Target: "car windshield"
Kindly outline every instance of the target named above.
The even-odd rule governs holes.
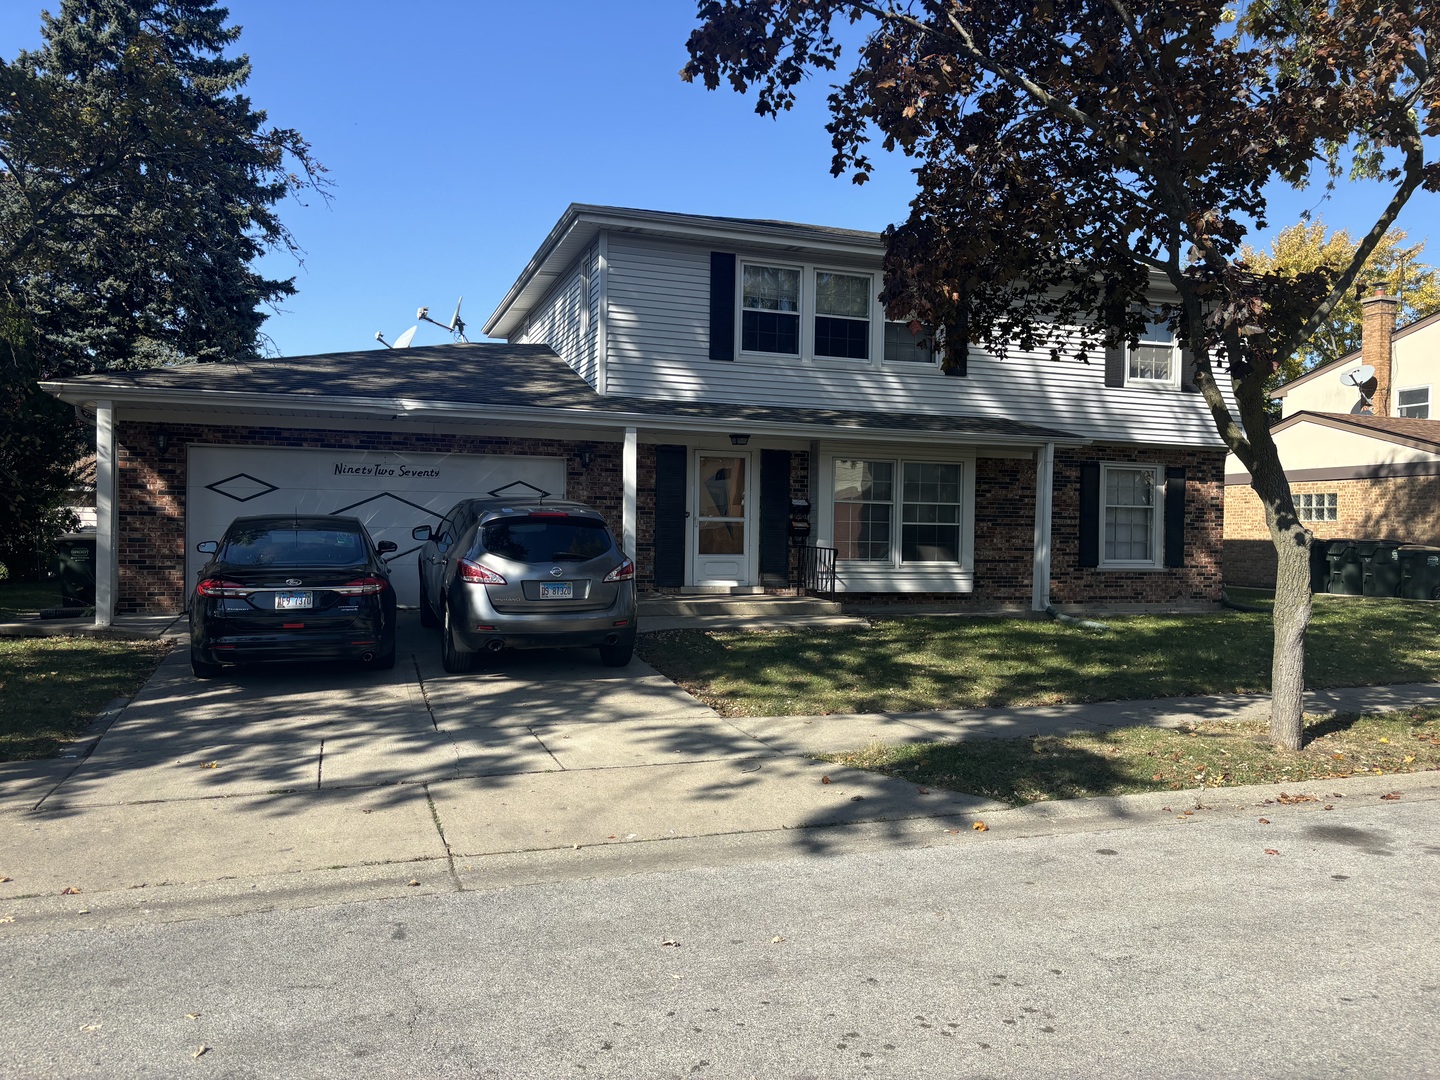
[[[236,530],[227,536],[219,553],[219,560],[237,566],[341,566],[364,562],[366,558],[363,540],[354,530],[318,528],[293,528],[263,528]]]
[[[604,555],[611,547],[610,538],[602,522],[593,519],[564,517],[548,518],[531,517],[496,521],[485,525],[481,531],[481,546],[486,552],[517,562],[584,561]]]

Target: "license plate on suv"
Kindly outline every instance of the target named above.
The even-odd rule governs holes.
[[[275,594],[275,610],[296,610],[309,609],[313,607],[313,594],[308,591],[303,592],[280,592]]]
[[[574,598],[573,582],[540,582],[539,587],[539,599],[566,600]]]

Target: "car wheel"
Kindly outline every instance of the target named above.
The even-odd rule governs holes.
[[[419,603],[419,611],[420,623],[422,627],[433,628],[440,625],[440,621],[429,602],[425,592],[423,572],[420,576]]]
[[[221,665],[204,659],[198,650],[192,645],[190,653],[192,671],[195,677],[201,679],[209,679],[218,676],[221,671]]]
[[[633,656],[635,645],[635,636],[632,634],[613,645],[603,645],[599,646],[600,657],[603,664],[609,667],[623,667],[629,664]]]
[[[471,671],[474,664],[475,654],[459,650],[455,645],[451,621],[451,614],[447,604],[444,611],[442,634],[442,666],[446,672],[458,674]]]

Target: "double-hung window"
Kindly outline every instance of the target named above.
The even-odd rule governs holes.
[[[953,563],[961,562],[961,464],[941,462],[836,459],[834,463],[834,523],[837,560],[888,564]]]
[[[793,268],[744,263],[742,276],[741,348],[747,352],[800,355],[800,314],[801,270]]]
[[[884,323],[884,361],[888,363],[914,363],[934,365],[936,360],[935,335],[933,329],[914,321],[892,322]]]
[[[1163,323],[1149,322],[1139,336],[1138,344],[1127,347],[1126,385],[1175,387],[1179,385],[1180,361],[1179,349],[1172,331]]]
[[[1160,494],[1163,490],[1163,477],[1159,467],[1143,466],[1101,465],[1101,566],[1150,567],[1160,565],[1162,516]]]
[[[1428,419],[1430,414],[1429,405],[1429,387],[1423,387],[1403,389],[1398,391],[1396,401],[1398,416],[1404,417]]]
[[[816,270],[815,276],[814,353],[816,357],[867,360],[870,356],[870,321],[874,288],[873,277]]]

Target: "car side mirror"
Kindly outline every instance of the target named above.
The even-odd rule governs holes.
[[[377,543],[377,552],[381,554],[397,551],[399,545],[392,541],[385,540]]]
[[[218,551],[219,545],[217,541],[203,541],[196,544],[196,550],[201,553],[212,554]]]
[[[426,525],[413,528],[411,534],[413,539],[424,542],[429,541],[432,537],[432,532],[431,527]]]

